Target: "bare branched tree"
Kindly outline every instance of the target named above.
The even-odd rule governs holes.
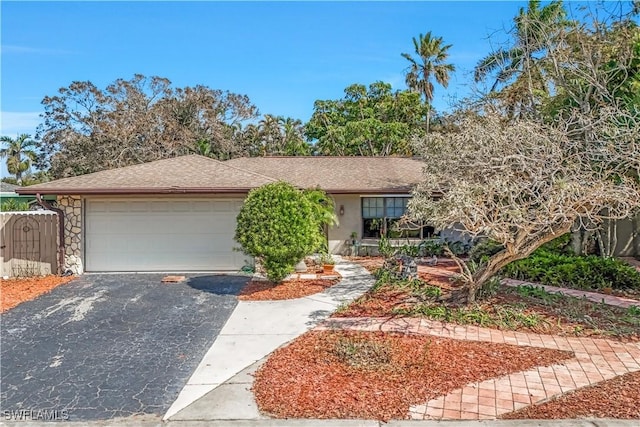
[[[553,124],[542,124],[529,120],[507,121],[495,114],[481,116],[468,114],[457,120],[457,131],[444,134],[433,134],[417,142],[417,148],[429,159],[425,164],[425,180],[416,190],[410,205],[411,215],[440,229],[453,228],[473,236],[484,236],[503,245],[504,249],[475,269],[459,260],[463,278],[468,288],[468,301],[474,301],[477,290],[502,268],[511,262],[526,257],[543,244],[569,231],[577,220],[587,224],[598,224],[605,219],[625,218],[640,205],[640,185],[636,179],[619,173],[637,163],[640,151],[629,152],[628,147],[640,138],[638,125],[620,131],[616,109],[602,110],[599,122],[584,123],[581,115]],[[590,143],[571,137],[577,126],[590,127],[594,141]],[[640,116],[628,116],[628,120],[640,121]],[[442,194],[435,199],[432,194]]]

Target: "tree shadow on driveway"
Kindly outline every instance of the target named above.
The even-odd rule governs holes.
[[[188,277],[187,285],[195,289],[205,292],[220,295],[238,295],[251,278],[249,276],[241,275],[214,274],[210,275]]]

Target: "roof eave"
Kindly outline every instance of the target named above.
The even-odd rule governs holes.
[[[68,188],[48,189],[28,188],[29,187],[16,190],[19,195],[33,195],[37,194],[46,195],[113,195],[170,194],[213,194],[248,193],[252,188],[213,188],[191,187],[166,187],[162,188],[150,187],[120,188]]]
[[[407,194],[412,193],[413,187],[404,187],[402,188],[377,188],[355,189],[325,189],[324,191],[329,194]]]
[[[226,194],[235,193],[244,194],[257,187],[227,187],[221,188],[199,187],[166,187],[162,188],[150,187],[120,188],[52,188],[42,189],[26,187],[15,190],[18,195],[34,195],[38,194],[45,195],[142,195],[146,194],[150,195],[167,194]],[[342,189],[338,188],[328,189],[323,189],[327,194],[410,194],[415,187],[411,186],[406,187],[380,188]]]

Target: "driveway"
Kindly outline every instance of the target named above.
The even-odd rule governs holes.
[[[107,274],[101,275],[86,275],[1,315],[1,357],[0,410],[5,411],[66,411],[70,420],[108,419],[143,414],[162,415],[170,406],[216,337],[237,304],[236,296],[248,277],[228,275],[193,276],[188,282],[176,284],[161,284],[161,274]]]

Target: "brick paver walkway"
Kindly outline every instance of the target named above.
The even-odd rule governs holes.
[[[640,343],[625,343],[604,339],[567,337],[507,331],[469,326],[463,326],[416,318],[331,318],[319,326],[318,330],[344,329],[410,333],[439,336],[456,339],[510,344],[573,351],[576,357],[548,367],[541,367],[471,384],[425,403],[410,408],[410,417],[414,419],[493,419],[501,415],[564,393],[627,373],[640,370]]]
[[[512,279],[503,279],[502,283],[508,286],[515,287],[517,286],[528,285],[542,288],[549,293],[560,294],[571,296],[578,298],[585,298],[591,301],[624,308],[628,308],[632,306],[640,307],[640,301],[635,299],[628,298],[587,291],[544,285],[533,282],[529,282]]]

